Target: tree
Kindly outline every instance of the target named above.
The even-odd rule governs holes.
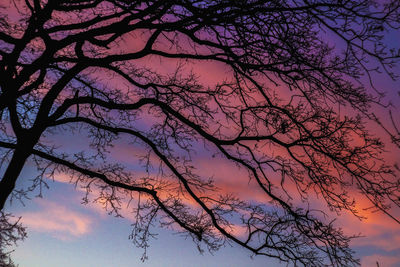
[[[5,247],[15,245],[19,240],[23,240],[26,236],[26,232],[24,227],[19,223],[19,218],[17,221],[10,223],[10,220],[13,220],[11,215],[1,212],[0,215],[0,266],[12,267],[16,266],[13,262],[10,257],[10,251],[4,251]]]
[[[87,200],[92,194],[112,214],[119,215],[124,200],[134,201],[136,218],[131,238],[140,247],[147,248],[152,222],[159,221],[162,227],[173,227],[192,237],[201,249],[216,250],[226,243],[235,243],[255,254],[273,257],[285,262],[307,266],[349,266],[358,264],[349,246],[352,236],[346,236],[323,209],[312,204],[313,197],[318,196],[332,212],[349,211],[360,218],[352,192],[356,191],[369,200],[372,206],[399,222],[388,207],[400,205],[400,181],[394,168],[383,161],[384,143],[367,130],[366,122],[375,120],[384,125],[369,109],[373,105],[382,105],[380,93],[371,93],[374,72],[383,71],[394,79],[392,69],[400,54],[384,44],[384,31],[397,31],[400,25],[400,3],[396,1],[310,0],[272,1],[192,0],[162,1],[92,0],[14,0],[1,7],[0,31],[0,98],[2,171],[0,203],[2,210],[7,198],[22,198],[46,184],[46,179],[62,173],[70,175],[71,182],[87,188]],[[210,158],[222,159],[247,172],[248,176],[235,179],[249,179],[263,195],[263,200],[242,199],[217,188],[218,181],[201,175],[193,158],[201,145]],[[147,152],[140,158],[147,175],[139,177],[122,162],[115,162],[109,154],[116,141],[139,145]],[[86,135],[91,148],[76,152],[53,143],[56,137],[80,130]],[[228,76],[213,84],[208,84],[195,72],[199,66],[211,62],[226,70]],[[28,159],[36,164],[38,173],[30,189],[15,191],[15,183]],[[361,83],[365,77],[371,77],[371,83]],[[397,135],[385,126],[393,138]],[[242,226],[244,234],[234,230]]]

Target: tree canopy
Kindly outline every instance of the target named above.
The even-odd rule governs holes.
[[[0,5],[0,95],[1,211],[8,198],[23,198],[47,185],[48,179],[67,174],[71,182],[86,189],[85,201],[92,197],[117,217],[127,201],[134,203],[130,208],[136,217],[131,238],[138,247],[147,248],[153,222],[191,236],[200,249],[216,250],[227,243],[235,243],[254,254],[272,257],[295,265],[314,266],[349,266],[359,264],[348,244],[352,240],[334,222],[334,213],[347,212],[362,217],[356,205],[357,195],[366,198],[372,207],[387,214],[389,219],[400,222],[390,208],[400,206],[400,184],[398,169],[384,160],[385,140],[368,131],[368,123],[377,123],[391,138],[392,146],[399,146],[399,134],[391,112],[392,125],[373,113],[372,107],[391,108],[384,105],[382,91],[374,85],[373,76],[380,72],[395,80],[393,69],[400,56],[397,48],[387,46],[385,34],[400,31],[400,1],[315,0],[267,1],[216,0],[212,1],[179,0],[175,1],[87,0],[12,0]],[[250,184],[244,191],[254,190],[254,198],[231,192],[218,183],[221,177],[212,177],[199,168],[199,153],[204,158],[229,165],[238,171],[233,180]],[[38,171],[30,188],[14,190],[24,164],[33,161]],[[117,161],[113,155],[113,144],[141,147],[141,153],[132,152],[131,159]],[[74,134],[87,136],[87,148],[77,150],[65,144]],[[128,160],[139,160],[141,168],[129,166]],[[213,68],[221,70],[223,77],[212,75]]]

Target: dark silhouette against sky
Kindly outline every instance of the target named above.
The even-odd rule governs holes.
[[[131,241],[144,252],[141,259],[146,260],[150,240],[159,227],[169,229],[190,238],[200,250],[213,252],[229,244],[240,248],[248,254],[298,266],[351,266],[360,264],[349,243],[360,234],[339,222],[348,215],[365,221],[371,211],[377,212],[383,220],[399,226],[400,182],[396,155],[400,146],[396,107],[390,103],[390,97],[397,94],[385,85],[385,80],[395,80],[398,73],[399,48],[388,36],[399,34],[400,20],[400,1],[309,1],[303,0],[281,1],[217,1],[37,0],[2,1],[0,8],[0,143],[1,163],[0,167],[1,243],[9,233],[13,241],[24,238],[24,219],[28,228],[35,216],[27,213],[14,227],[9,226],[16,218],[9,214],[10,201],[26,201],[35,196],[44,196],[40,202],[54,212],[46,218],[61,218],[70,213],[46,201],[46,189],[54,183],[69,183],[82,193],[83,203],[100,207],[112,215],[132,221]],[[84,226],[71,229],[71,233],[86,233]]]

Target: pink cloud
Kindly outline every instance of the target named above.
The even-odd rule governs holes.
[[[91,232],[93,222],[92,218],[79,212],[74,211],[67,207],[58,203],[42,200],[38,200],[39,207],[41,207],[39,211],[22,213],[22,223],[30,229],[35,231],[49,233],[53,236],[62,240],[69,240],[72,238],[80,237]]]
[[[374,255],[367,256],[362,258],[361,261],[361,266],[373,266],[388,267],[392,267],[399,266],[400,262],[400,261],[399,257],[391,256],[384,256],[376,254],[372,254]]]
[[[349,213],[344,212],[338,217],[337,226],[341,226],[347,234],[356,234],[361,233],[364,237],[355,239],[352,243],[353,246],[373,246],[388,251],[400,248],[400,230],[397,224],[385,215],[379,212],[371,212],[364,209],[371,205],[366,199],[359,195],[355,190],[348,193],[357,200],[357,208],[363,216],[368,217],[361,221]],[[221,191],[212,193],[216,194],[232,193],[245,200],[250,200],[262,203],[267,203],[268,197],[259,189],[254,180],[249,181],[247,172],[243,169],[240,169],[231,164],[227,160],[216,157],[211,160],[200,155],[195,160],[198,173],[204,177],[213,177],[217,186]],[[131,221],[135,220],[132,210],[136,203],[135,198],[129,207],[126,202],[122,204],[120,212],[126,218]],[[336,215],[329,212],[322,200],[310,195],[310,200],[313,204],[315,208],[319,208],[332,215],[332,220]],[[121,159],[128,158],[129,153],[141,153],[140,148],[136,149],[124,148],[119,146],[115,148],[120,152]],[[104,216],[107,213],[100,202],[88,204],[89,208]],[[245,236],[246,229],[238,225],[232,225],[231,233],[240,237]],[[198,208],[198,204],[192,198],[188,197],[182,199],[186,205],[194,209]],[[68,183],[70,179],[64,174],[60,174],[55,177],[56,181]],[[296,190],[293,184],[289,183],[285,183],[286,188],[290,193]],[[91,196],[98,196],[100,192],[97,188],[93,188]],[[160,192],[158,196],[164,199],[169,196],[164,192]],[[135,177],[146,176],[147,173],[135,172]],[[270,177],[273,181],[279,184],[279,177]],[[390,260],[385,256],[381,266],[388,266],[383,264]],[[296,204],[302,204],[296,199],[291,200]],[[142,195],[142,200],[145,200],[150,196]],[[59,224],[51,225],[47,227],[60,227]],[[280,189],[275,189],[277,194]]]
[[[372,245],[380,248],[386,251],[391,251],[394,249],[400,249],[400,229],[397,223],[386,215],[380,212],[375,212],[375,213],[363,211],[361,214],[367,218],[362,220],[361,221],[350,214],[344,214],[339,217],[339,223],[345,231],[345,232],[349,234],[353,233],[361,233],[362,237],[355,239],[352,243],[352,245],[359,246],[368,246]]]

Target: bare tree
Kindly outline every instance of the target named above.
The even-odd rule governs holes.
[[[6,247],[13,246],[11,245],[16,245],[17,241],[22,240],[26,237],[26,233],[25,229],[19,222],[20,219],[16,220],[9,214],[6,214],[0,211],[0,266],[5,267],[12,267],[16,266],[10,257],[10,253],[13,251],[5,251]]]
[[[354,198],[349,192],[357,192],[367,198],[372,206],[399,222],[390,211],[390,206],[400,207],[400,182],[395,169],[383,162],[384,143],[367,131],[365,123],[374,118],[369,107],[381,104],[381,93],[371,93],[374,72],[383,71],[395,79],[392,69],[400,54],[386,45],[383,39],[385,31],[398,31],[400,24],[400,1],[313,0],[269,1],[254,0],[248,1],[217,0],[211,1],[179,0],[175,1],[87,0],[14,0],[2,2],[0,22],[0,101],[2,172],[0,202],[2,210],[8,198],[22,198],[31,191],[46,185],[46,179],[61,173],[71,176],[71,182],[87,188],[87,201],[92,194],[111,213],[119,215],[125,199],[136,203],[132,211],[137,215],[131,238],[140,247],[146,248],[151,235],[150,226],[157,221],[164,227],[173,227],[192,237],[200,249],[216,250],[226,243],[234,243],[257,255],[263,255],[296,265],[313,266],[349,266],[358,264],[349,247],[350,238],[334,225],[334,219],[310,202],[317,195],[332,212],[349,211],[358,216]],[[193,159],[201,145],[211,158],[223,159],[249,174],[235,179],[250,179],[263,195],[263,201],[242,199],[217,187],[218,181],[202,175]],[[146,152],[140,159],[147,174],[139,177],[122,162],[116,162],[110,155],[114,142],[140,145]],[[75,151],[55,143],[56,137],[79,131],[86,134],[90,147],[84,151]],[[199,65],[216,63],[226,70],[227,76],[211,86],[195,72]],[[27,190],[14,190],[16,182],[27,160],[36,164],[39,173]],[[154,67],[160,62],[174,62],[176,67]],[[371,77],[371,84],[361,83],[364,77]],[[242,226],[244,234],[234,228]]]

